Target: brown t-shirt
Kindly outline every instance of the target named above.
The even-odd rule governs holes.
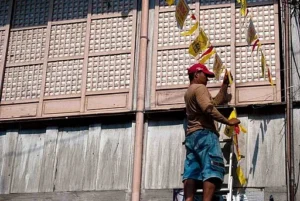
[[[227,85],[223,85],[220,91],[216,97],[212,99],[211,95],[205,85],[201,84],[191,84],[187,90],[184,97],[186,106],[187,124],[187,135],[197,130],[202,129],[207,129],[211,130],[217,134],[218,134],[214,120],[228,125],[228,119],[223,116],[215,107],[215,105],[219,104],[224,101],[226,97]]]

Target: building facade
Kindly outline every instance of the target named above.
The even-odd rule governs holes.
[[[1,124],[0,145],[0,200],[131,200],[138,192],[140,200],[150,201],[173,200],[173,189],[182,188],[181,177],[185,155],[183,122],[185,117],[183,95],[189,83],[186,68],[197,61],[188,52],[188,47],[197,35],[181,36],[175,17],[175,6],[169,6],[162,0],[150,0],[146,12],[148,19],[144,17],[144,2],[133,0],[91,0],[87,1],[73,0],[60,1],[56,0],[0,0],[0,72],[1,88],[0,117]],[[237,108],[238,116],[249,132],[239,136],[239,144],[243,157],[240,164],[248,180],[245,186],[240,185],[234,173],[234,195],[246,195],[249,200],[269,200],[271,194],[275,200],[288,200],[286,124],[285,87],[284,82],[286,54],[291,57],[293,110],[294,155],[295,178],[297,178],[299,158],[297,152],[300,139],[296,136],[300,125],[297,120],[299,95],[299,15],[291,15],[291,48],[289,52],[284,51],[283,31],[285,22],[281,11],[285,4],[269,0],[248,0],[248,18],[241,17],[239,12],[240,6],[235,1],[221,0],[209,1],[189,0],[190,13],[194,14],[220,56],[227,69],[233,73],[234,81],[228,91],[231,97],[229,103],[219,107],[221,112],[228,116],[233,107]],[[261,61],[256,51],[252,52],[245,38],[250,17],[253,21],[270,69],[274,86],[269,85],[268,76],[261,76]],[[223,79],[209,81],[208,88],[215,96]],[[185,24],[184,31],[192,26],[196,21],[188,18]],[[220,125],[221,140],[226,137],[222,135],[224,126]],[[139,153],[142,160],[140,170],[138,164]],[[212,69],[213,59],[209,59],[208,66]],[[143,24],[147,25],[147,35],[143,30]],[[142,143],[138,145],[137,137],[141,137]],[[140,63],[144,58],[146,66]],[[143,72],[146,79],[140,79]],[[141,43],[147,39],[146,46]],[[143,115],[142,121],[137,116]],[[140,176],[135,171],[141,171]]]

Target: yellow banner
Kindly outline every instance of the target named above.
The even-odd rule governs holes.
[[[202,51],[206,49],[208,47],[209,43],[208,39],[204,31],[202,30],[204,29],[200,29],[199,35],[197,37],[190,45],[189,48],[189,54],[193,55],[195,57]]]
[[[212,49],[208,49],[205,53],[202,54],[200,58],[199,63],[204,64],[205,64],[207,60],[211,58],[212,55],[216,53],[216,51],[212,46]]]
[[[166,0],[166,2],[168,5],[169,6],[173,5],[175,0]]]
[[[190,30],[186,31],[181,33],[181,36],[187,36],[191,35],[198,29],[199,23],[200,22],[196,22],[191,28]]]
[[[233,139],[236,149],[236,156],[238,161],[240,161],[242,157],[241,156],[239,147],[238,142],[238,135],[236,134],[234,134]]]
[[[268,69],[268,78],[271,85],[272,86],[274,86],[273,79],[272,81],[272,76],[269,66]]]
[[[236,173],[238,177],[240,184],[242,185],[246,184],[247,181],[242,170],[240,166],[238,166],[236,170]]]
[[[241,2],[241,6],[240,10],[241,16],[245,17],[247,14],[247,1],[245,0],[240,0]]]
[[[233,135],[234,127],[232,126],[226,125],[224,132],[225,135],[229,137],[231,137]],[[237,116],[236,109],[234,108],[229,117],[228,120],[235,118],[237,118]]]
[[[245,134],[247,133],[247,130],[244,126],[240,125],[239,126],[241,131]]]
[[[223,68],[223,63],[221,59],[218,54],[215,54],[215,58],[213,66],[213,71],[215,74],[216,81],[217,79],[218,81]]]
[[[253,41],[257,39],[256,32],[252,19],[251,17],[250,20],[246,36],[246,38],[248,45],[251,45]]]
[[[266,61],[265,56],[262,50],[261,51],[261,66],[262,76],[265,77],[265,73]]]
[[[232,77],[230,71],[226,69],[225,74],[228,74],[229,84],[232,84],[233,82]]]
[[[189,11],[190,10],[188,5],[185,0],[179,0],[179,1],[176,6],[175,16],[178,24],[180,28],[181,29],[182,29],[185,21],[188,15]]]

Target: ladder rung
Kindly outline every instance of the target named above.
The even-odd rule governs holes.
[[[232,139],[223,139],[218,141],[221,143],[228,142],[232,142]]]
[[[217,193],[215,194],[222,193],[226,193],[230,191],[230,189],[226,188],[222,188],[214,193]],[[203,190],[201,189],[197,189],[197,191],[195,192],[199,193],[203,193]]]

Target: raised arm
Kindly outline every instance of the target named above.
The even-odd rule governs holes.
[[[228,124],[230,124],[228,119],[221,114],[216,108],[210,98],[210,95],[207,89],[204,85],[200,86],[196,89],[196,99],[199,106],[203,112],[209,114],[215,120],[224,124],[230,125]]]
[[[217,95],[213,98],[213,105],[220,105],[226,103],[228,101],[227,98],[227,91],[229,83],[228,75],[226,72],[224,78],[223,83],[220,90]]]

